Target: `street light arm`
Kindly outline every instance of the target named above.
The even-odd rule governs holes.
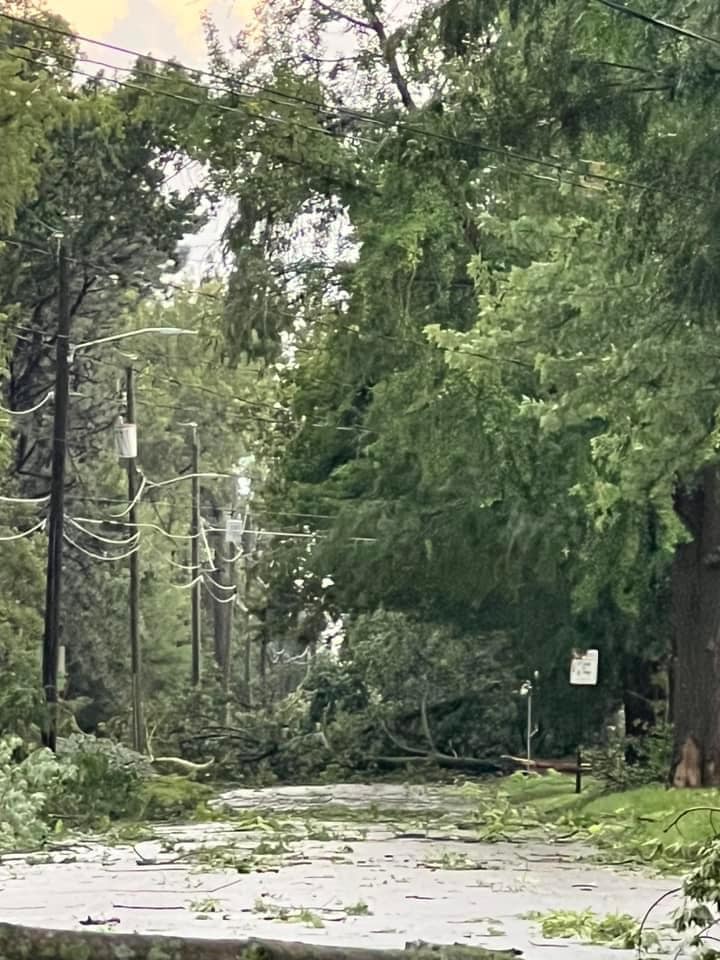
[[[79,350],[102,344],[115,342],[144,334],[153,334],[166,336],[189,335],[198,335],[198,331],[184,328],[172,327],[146,327],[139,329],[79,343],[72,347],[73,354]]]

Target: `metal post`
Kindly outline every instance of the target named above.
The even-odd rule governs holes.
[[[580,698],[579,721],[579,727],[578,742],[576,760],[577,765],[576,778],[575,793],[580,795],[582,788],[582,756],[583,752],[582,743],[584,735],[584,705],[585,697],[583,689],[579,688],[578,691]]]
[[[529,775],[531,763],[531,751],[532,729],[532,684],[528,683],[527,706],[527,770]]]
[[[193,585],[191,591],[192,668],[192,686],[199,686],[201,678],[201,586],[199,579],[201,574],[199,554],[200,548],[200,501],[199,470],[199,447],[197,433],[197,425],[192,425],[192,476],[191,561]]]
[[[142,753],[146,752],[146,742],[143,703],[142,676],[142,656],[140,626],[140,589],[139,550],[134,550],[129,557],[129,618],[133,723],[133,744],[136,751]],[[131,536],[137,533],[137,482],[136,457],[127,459],[128,496],[129,504],[128,522]],[[134,373],[132,367],[126,367],[126,419],[128,423],[136,424]]]
[[[64,524],[66,444],[68,420],[69,386],[69,340],[71,321],[67,250],[64,242],[60,244],[58,270],[58,324],[56,344],[56,362],[54,396],[54,420],[53,424],[46,588],[42,665],[42,680],[48,711],[43,737],[43,744],[56,751],[57,731],[58,667]]]

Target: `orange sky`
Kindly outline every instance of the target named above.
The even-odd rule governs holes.
[[[222,32],[230,36],[246,23],[257,0],[47,0],[47,6],[70,22],[75,30],[86,35],[116,42],[144,53],[154,53],[161,56],[175,56],[180,59],[191,58],[196,62],[203,55],[204,43],[200,19],[203,10],[209,9]]]

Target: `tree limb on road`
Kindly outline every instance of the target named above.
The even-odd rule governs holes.
[[[0,957],[4,960],[60,960],[116,960],[121,956],[126,960],[150,960],[161,957],[165,960],[506,960],[521,955],[519,951],[494,951],[461,945],[407,944],[404,950],[339,947],[267,940],[214,940],[135,934],[64,931],[0,924]]]

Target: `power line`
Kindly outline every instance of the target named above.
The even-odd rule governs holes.
[[[720,46],[720,39],[712,36],[699,33],[636,10],[614,0],[596,0],[603,6],[656,27],[672,32],[690,39],[697,40]]]
[[[158,524],[147,522],[136,522],[132,523],[111,519],[80,517],[78,518],[71,518],[72,522],[81,521],[88,524],[107,525],[116,525],[124,528],[133,527],[153,530],[159,532],[168,538],[174,541],[189,541],[201,535],[183,534],[173,534],[166,530]]]
[[[39,531],[44,529],[47,523],[47,519],[44,518],[29,529],[13,535],[0,536],[0,541],[5,542],[16,541],[27,538]]]
[[[247,119],[257,119],[270,123],[290,126],[330,138],[333,134],[321,128],[313,127],[293,119],[266,115],[253,110],[243,112],[240,108],[227,105],[210,99],[198,100],[167,90],[155,90],[144,87],[129,80],[120,80],[115,77],[93,75],[72,66],[65,66],[68,71],[97,82],[102,80],[124,87],[152,95],[158,95],[194,105],[211,107],[220,111],[241,115]],[[112,70],[120,71],[152,81],[166,79],[161,75],[143,70],[137,66],[126,67],[83,56],[83,62]],[[2,45],[9,55],[47,69],[45,65],[34,59],[28,59],[12,52],[17,47],[42,56],[47,56],[47,51],[22,43]],[[181,76],[173,78],[187,86],[205,93],[211,92],[208,87]],[[224,90],[220,91],[239,97],[245,96],[249,102],[253,102],[253,98],[234,91]],[[71,54],[57,53],[52,55],[77,62]],[[357,138],[362,142],[375,145],[374,141]]]
[[[54,390],[50,390],[45,396],[45,397],[32,407],[22,410],[13,410],[0,405],[0,412],[12,416],[24,416],[32,414],[38,411],[54,398]]]
[[[448,353],[460,353],[467,356],[473,356],[490,362],[507,363],[533,369],[532,365],[518,359],[494,356],[449,345],[433,344],[435,348]],[[416,346],[429,346],[430,342],[381,333],[377,331],[368,331],[374,336],[389,341]],[[314,320],[316,324],[327,327],[332,330],[338,329],[344,329],[358,336],[362,336],[364,331],[356,329],[352,325],[320,320]],[[228,398],[218,394],[209,388],[199,385],[191,385],[180,382],[180,385],[216,396],[227,402]],[[206,295],[217,302],[222,299],[212,294],[206,294],[200,289],[195,289],[190,292],[201,296]],[[55,254],[50,251],[33,247],[33,251],[55,259]],[[94,266],[89,262],[68,257],[68,262],[81,265]],[[185,293],[189,293],[188,288],[179,285],[165,284],[170,287],[174,287]],[[104,363],[108,362],[92,357],[88,357],[89,362]],[[20,329],[27,329],[44,334],[47,331],[42,331],[29,327],[20,327]],[[252,403],[243,398],[231,398],[241,403]],[[26,246],[25,242],[8,240],[18,246]],[[170,378],[164,378],[169,382],[178,383]],[[163,375],[158,374],[158,379],[163,379]],[[0,236],[0,242],[6,239]],[[324,427],[333,425],[320,424]],[[356,428],[361,431],[366,428]],[[263,418],[255,417],[258,421]],[[356,429],[343,427],[342,429]]]
[[[224,597],[218,597],[210,588],[206,580],[203,577],[202,585],[207,593],[213,600],[215,602],[219,604],[227,604],[235,602],[238,599],[237,594],[237,587],[233,588],[235,592],[232,595]]]
[[[119,275],[117,271],[121,269],[99,264],[89,260],[68,255],[67,260],[69,264],[85,268],[90,268],[101,278],[116,283]],[[176,290],[190,296],[195,296],[221,303],[223,298],[197,287],[191,287],[165,279],[161,281],[162,287],[172,290]],[[40,247],[33,243],[4,235],[0,235],[0,244],[10,245],[20,249],[26,249],[37,254],[57,260],[57,254],[53,251]],[[143,278],[144,282],[150,282]],[[0,12],[0,17],[4,16]]]
[[[230,82],[254,88],[266,96],[281,97],[279,105],[289,106],[294,102],[304,104],[330,116],[341,115],[362,123],[368,123],[392,132],[398,129],[439,141],[452,143],[510,160],[533,164],[584,179],[643,190],[654,189],[651,185],[597,173],[590,170],[580,170],[550,159],[527,154],[511,149],[469,140],[427,129],[402,120],[388,121],[354,110],[340,106],[329,108],[320,102],[300,97],[247,81],[238,81],[233,78],[223,78],[208,71],[197,70],[181,63],[143,55],[138,52],[27,19],[0,12],[1,17],[68,38],[106,48],[147,61],[219,80],[223,84]],[[220,105],[211,101],[200,101],[167,91],[154,91],[135,84],[111,78],[105,78],[119,86],[129,86],[150,95],[159,95],[205,107],[209,106],[232,112],[243,113],[239,108]],[[208,87],[179,76],[180,81],[207,92]],[[325,136],[332,136],[323,128],[306,127],[311,132]],[[592,190],[591,186],[581,181],[567,181],[575,186]],[[511,172],[526,176],[535,176],[519,168],[508,168]],[[223,87],[224,92],[237,96],[243,96],[237,89]],[[99,80],[96,76],[75,69],[71,70],[93,80]],[[107,64],[112,69],[128,69]],[[9,51],[11,56],[26,59]],[[36,61],[30,60],[31,65],[38,66]],[[156,74],[148,74],[155,80]],[[39,51],[46,55],[48,51]]]
[[[83,554],[98,561],[105,562],[112,562],[121,561],[127,559],[133,554],[139,550],[140,545],[139,543],[126,552],[112,557],[104,554],[97,554],[83,547],[76,542],[64,531],[63,539],[69,544]]]
[[[19,498],[2,495],[4,496],[0,496],[0,502],[5,503],[13,504],[32,505],[43,504],[48,502],[51,497],[47,496],[36,498]]]
[[[99,541],[112,545],[127,546],[137,543],[141,532],[137,531],[128,538],[109,538],[102,535],[86,529],[79,522],[73,518],[68,518],[70,523],[84,534]]]

